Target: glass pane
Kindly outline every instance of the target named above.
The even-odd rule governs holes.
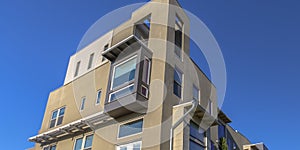
[[[87,136],[86,139],[85,143],[84,148],[88,148],[92,146],[93,136],[94,135],[89,135],[91,136]]]
[[[58,111],[59,110],[57,110],[53,112],[52,115],[51,119],[55,119],[57,117]]]
[[[136,120],[138,121],[131,122],[120,126],[119,133],[119,137],[122,137],[138,133],[142,132],[143,120]]]
[[[134,88],[134,87],[135,86],[131,85],[130,86],[125,88],[121,90],[111,94],[110,97],[110,102],[114,101],[118,99],[128,95],[132,93]]]
[[[82,138],[78,139],[77,138],[75,145],[74,150],[81,150],[82,142]]]
[[[85,102],[86,98],[82,98],[80,110],[83,110],[85,105]]]
[[[199,91],[194,85],[193,90],[193,97],[195,100],[199,100]]]
[[[141,150],[141,143],[135,143],[133,147],[133,150]]]
[[[51,146],[50,150],[56,150],[56,146]]]
[[[99,104],[100,103],[101,95],[102,91],[100,89],[97,93],[97,97],[96,104]]]
[[[56,119],[54,119],[50,121],[50,128],[54,127],[56,122]]]
[[[59,116],[63,116],[65,112],[65,107],[64,107],[60,109]]]
[[[57,124],[58,125],[62,124],[63,118],[63,116],[59,116],[61,117],[58,117]]]
[[[127,147],[123,146],[119,148],[121,149],[119,150],[127,150]]]
[[[182,83],[182,73],[176,69],[174,71],[174,79],[177,83],[181,85]]]
[[[174,94],[180,98],[181,98],[181,85],[180,85],[176,82],[174,82],[174,85],[173,90]]]
[[[150,19],[145,19],[144,22],[145,25],[149,28],[150,28]]]
[[[113,80],[113,84],[112,88],[118,87],[119,86],[134,79],[135,75],[136,67],[136,58],[134,58],[116,67],[115,67]]]
[[[149,81],[149,74],[150,68],[149,64],[150,66],[150,61],[147,59],[145,59],[144,62],[143,70],[143,74],[142,81],[148,84],[150,83],[148,83]]]
[[[44,148],[43,150],[49,150],[49,146],[45,147]]]
[[[203,147],[197,143],[191,140],[190,141],[190,146],[189,144],[190,150],[204,150],[204,147]]]
[[[190,125],[190,136],[191,136],[196,139],[202,142],[204,142],[204,130],[201,129],[201,127],[200,129],[198,125],[193,122],[191,122]]]

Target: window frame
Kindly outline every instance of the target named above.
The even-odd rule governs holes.
[[[199,101],[200,103],[200,89],[195,85],[193,85],[193,99]],[[196,89],[197,93],[197,98],[198,96],[197,100],[194,95],[196,93],[194,93]]]
[[[91,69],[93,65],[94,55],[96,54],[93,53],[91,54],[90,55],[88,65],[87,70]]]
[[[62,124],[63,124],[63,119],[66,112],[66,106],[65,106],[58,108],[52,111],[51,114],[49,125],[49,129],[56,127]],[[52,119],[53,114],[56,110],[57,112],[57,114],[55,118],[56,119]],[[57,124],[60,116],[61,118],[62,116],[62,120],[60,124]],[[54,120],[55,120],[54,126],[52,128],[51,126],[51,122]],[[63,108],[64,108],[64,112],[63,115],[60,115],[60,113]]]
[[[136,72],[135,71],[134,79],[126,82],[122,84],[115,87],[113,87],[114,83],[115,72],[117,67],[119,67],[119,66],[124,64],[134,59],[136,59],[135,69],[137,70],[137,67],[138,55],[134,55],[134,56],[127,58],[129,59],[124,60],[117,64],[113,66],[112,71],[113,71],[112,73],[112,77],[110,83],[110,90],[113,91],[120,88],[125,86],[129,84],[127,83],[129,83],[135,80],[136,76]]]
[[[140,118],[139,118],[132,120],[127,121],[120,124],[118,126],[117,139],[122,139],[138,135],[143,133],[144,129],[144,118],[142,117]],[[141,131],[136,133],[120,137],[120,130],[122,125],[125,125],[131,123],[140,121],[141,119],[142,123]]]
[[[81,61],[79,61],[76,63],[76,67],[75,65],[76,69],[75,67],[74,77],[77,77],[79,73]]]
[[[97,94],[96,94],[96,101],[95,101],[95,105],[99,105],[101,103],[101,97],[102,97],[102,89],[97,90]],[[101,93],[99,94],[99,93]],[[100,96],[99,96],[100,95]]]
[[[86,96],[83,96],[81,99],[80,107],[80,111],[83,111],[85,107],[86,100]]]
[[[108,103],[109,103],[115,101],[115,100],[112,101],[111,99],[111,95],[112,95],[123,90],[128,88],[132,86],[133,86],[133,89],[135,85],[134,84],[133,82],[132,84],[130,84],[126,86],[114,91],[110,93],[109,92],[109,96]],[[128,93],[130,94],[127,94],[123,96],[118,97],[117,99],[119,99],[126,96],[130,95],[132,93]]]
[[[150,83],[150,79],[151,69],[152,63],[150,59],[151,58],[149,58],[145,56],[144,58],[143,69],[142,77],[142,81],[149,85]],[[148,69],[147,67],[147,73],[145,73],[146,62],[144,61],[148,61],[148,67],[147,65]],[[144,75],[146,75],[145,80],[147,81],[144,81]]]
[[[175,54],[180,61],[183,61],[183,54],[184,44],[183,46],[184,40],[184,23],[177,13],[175,16],[175,23],[174,32],[175,30],[174,34],[175,32],[174,41],[174,47],[175,45],[174,52]],[[177,46],[176,43],[176,31],[177,31],[176,27],[177,25],[178,29],[181,33],[181,47]],[[179,55],[178,55],[176,51],[179,51]]]
[[[54,144],[52,145],[48,145],[43,147],[43,150],[51,150],[54,146],[55,148],[55,150],[56,150],[57,146],[58,145]]]
[[[174,68],[174,72],[173,75],[174,75],[173,79],[174,77],[173,82],[173,94],[177,96],[178,98],[182,99],[183,97],[183,88],[184,76],[183,72],[179,68],[175,66]],[[181,83],[178,83],[175,79],[175,72],[177,72],[181,74]],[[175,90],[174,92],[175,88],[175,84],[179,85],[181,89],[180,94],[180,96],[175,94]]]
[[[94,134],[92,133],[88,134],[86,134],[86,135],[75,138],[73,146],[73,150],[75,150],[75,148],[77,140],[82,139],[82,141],[81,145],[80,150],[89,150],[90,149],[91,150],[93,145],[94,138]],[[90,147],[85,148],[84,146],[85,146],[86,141],[87,137],[90,137],[88,136],[93,136],[92,142],[92,146]]]
[[[132,142],[120,145],[116,145],[116,150],[121,150],[121,147],[126,147],[126,149],[130,150],[134,150],[134,146],[133,148],[134,144],[140,144],[140,149],[139,150],[143,149],[142,148],[142,141],[135,141],[133,142]]]

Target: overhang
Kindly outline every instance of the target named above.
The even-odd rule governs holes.
[[[71,136],[75,136],[86,132],[94,130],[96,127],[109,121],[113,119],[110,117],[102,111],[102,112],[97,113],[84,118],[70,123],[52,130],[45,132],[35,136],[29,138],[29,141],[42,144],[43,145],[55,142],[63,139],[68,138]]]

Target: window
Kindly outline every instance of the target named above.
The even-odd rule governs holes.
[[[106,44],[104,47],[103,51],[105,51],[109,48],[109,44]],[[102,57],[102,62],[103,62],[107,59],[105,57]]]
[[[223,124],[219,124],[221,125],[218,125],[218,138],[220,139],[224,137],[225,137],[225,126]]]
[[[97,92],[96,100],[96,104],[100,104],[101,96],[102,92],[103,91],[99,90]]]
[[[197,124],[191,121],[190,124],[190,150],[204,150],[205,146],[204,146],[205,144],[204,139],[205,135],[204,130],[200,128]]]
[[[173,93],[180,98],[182,97],[182,84],[183,74],[176,68],[175,67],[174,74],[174,82],[173,89]]]
[[[123,145],[117,146],[117,150],[141,150],[142,142],[140,141],[136,142],[135,142]]]
[[[56,150],[56,145],[51,145],[53,146],[47,146],[42,149],[44,150]]]
[[[143,124],[143,119],[139,119],[141,120],[138,120],[131,122],[121,125],[120,124],[119,130],[119,132],[118,137],[120,138],[131,135],[140,133],[142,132]]]
[[[81,62],[79,60],[76,65],[76,69],[75,72],[74,77],[78,76],[80,65]]]
[[[85,136],[81,138],[76,139],[75,143],[74,150],[91,150],[92,147],[93,135],[87,135],[89,136]]]
[[[183,37],[182,33],[183,23],[180,19],[180,18],[176,16],[175,25],[175,53],[181,60],[182,56],[182,45]]]
[[[94,53],[93,52],[90,56],[88,65],[88,69],[90,69],[92,66],[93,61],[94,57]]]
[[[149,93],[147,86],[146,88],[143,84],[141,87],[141,94],[147,98],[148,98],[148,91]]]
[[[200,92],[198,88],[194,85],[193,88],[193,99],[195,100],[199,100],[200,96]]]
[[[150,58],[145,58],[143,66],[143,72],[142,81],[145,83],[149,84],[150,74],[151,63],[149,59]]]
[[[117,87],[119,87],[134,80],[135,76],[136,67],[136,63],[137,59],[136,56],[122,63],[115,66],[113,72],[112,86],[111,89],[113,89]]]
[[[83,97],[81,100],[80,110],[82,110],[80,111],[84,110],[85,105],[86,97]]]
[[[65,107],[62,107],[62,108],[55,110],[52,112],[50,124],[50,128],[52,128],[61,124],[62,124],[65,111]]]
[[[110,94],[109,101],[110,102],[114,101],[118,99],[126,96],[132,93],[133,93],[134,87],[134,85],[132,84],[126,87],[116,91]]]
[[[213,115],[213,104],[211,100],[209,98],[208,103],[208,104],[207,108],[208,106],[207,110],[209,113],[209,114]]]

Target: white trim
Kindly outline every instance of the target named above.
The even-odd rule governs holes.
[[[75,141],[73,145],[73,150],[75,149],[76,143],[78,139],[82,139],[82,143],[80,149],[81,150],[91,149],[92,147],[93,146],[85,148],[84,147],[86,140],[86,138],[90,136],[93,136],[92,143],[93,143],[94,138],[94,134],[93,133],[89,133],[87,134],[82,136],[75,139],[74,141]]]
[[[134,82],[133,84],[130,84],[120,89],[109,94],[109,97],[108,102],[111,102],[111,95],[118,92],[123,90],[129,87],[134,86]],[[121,98],[127,96],[126,94],[125,96],[119,97],[117,98]]]
[[[149,94],[149,90],[146,86],[142,85],[141,84],[141,88],[144,88],[146,89],[146,95],[143,95],[142,89],[141,90],[142,97],[143,96],[147,98],[150,96],[148,96]]]
[[[126,147],[127,149],[128,150],[133,150],[134,147],[132,147],[136,144],[140,144],[140,149],[139,150],[143,149],[142,148],[142,141],[138,140],[140,141],[137,141],[125,144],[121,145],[116,145],[116,150],[120,150],[121,147]]]
[[[137,58],[137,55],[135,55],[131,57],[126,60],[125,60],[121,62],[116,65],[113,66],[113,70],[112,77],[111,81],[110,90],[113,90],[113,86],[114,81],[115,71],[116,67],[117,67],[127,62],[136,58]],[[122,84],[122,85],[129,82],[131,81],[128,81]],[[115,87],[114,88],[117,88],[121,86],[120,84],[119,86]],[[138,63],[134,64],[137,65],[137,64]],[[136,67],[135,68],[136,70]]]

